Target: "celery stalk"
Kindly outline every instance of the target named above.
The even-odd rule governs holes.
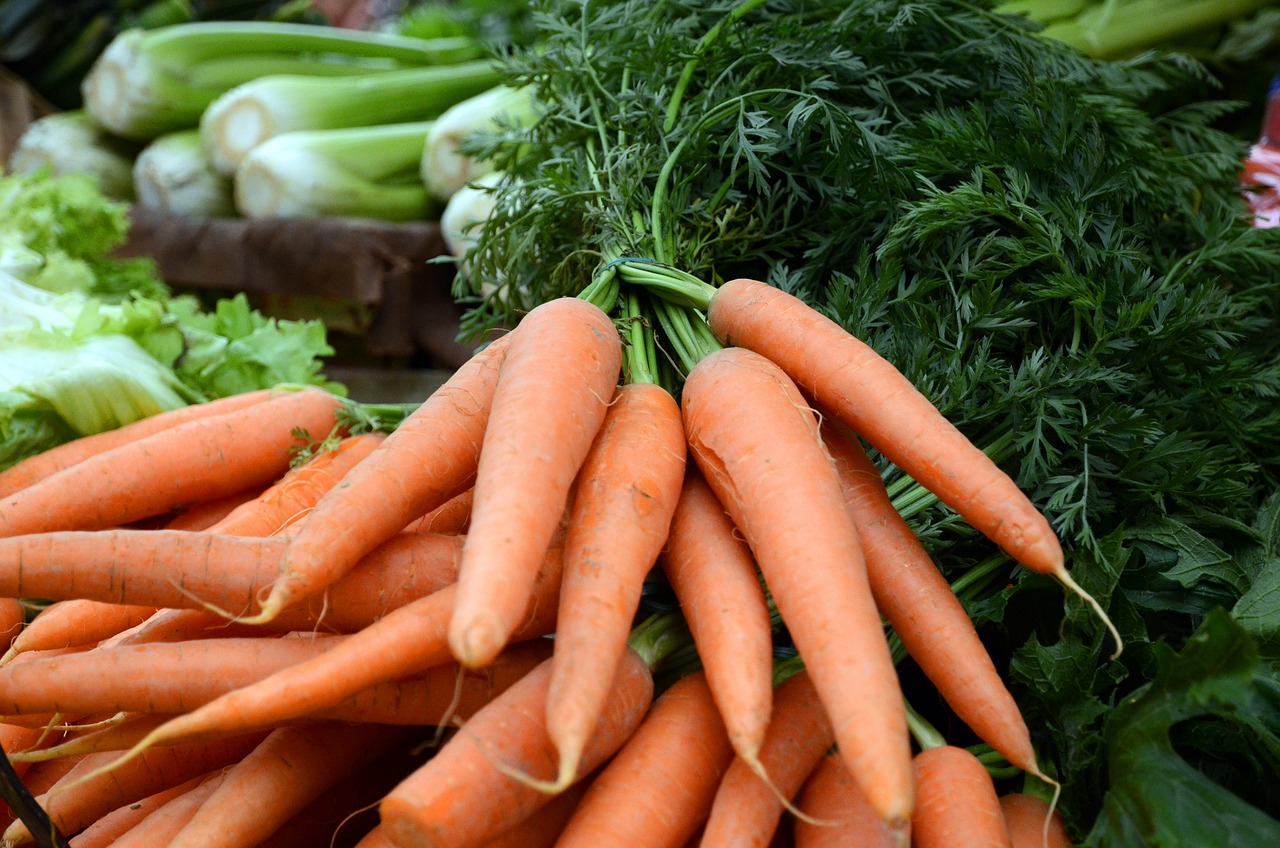
[[[1076,16],[1087,9],[1090,4],[1089,0],[1007,0],[995,7],[994,11],[1001,14],[1024,15],[1034,21],[1044,24]]]
[[[456,65],[408,69],[334,79],[284,74],[261,77],[243,84],[220,96],[205,110],[199,124],[203,140],[216,167],[224,173],[233,173],[247,154],[258,145],[275,136],[294,131],[344,128],[433,119],[450,106],[496,84],[501,77],[500,71],[486,59]]]
[[[134,195],[132,168],[138,147],[135,143],[112,137],[98,126],[82,110],[69,110],[44,116],[31,123],[19,138],[9,159],[8,168],[15,173],[30,173],[45,167],[54,175],[81,172],[91,175],[102,194],[122,200],[131,200]]]
[[[1108,2],[1092,6],[1076,17],[1047,25],[1040,35],[1066,43],[1097,59],[1111,60],[1134,55],[1142,51],[1175,42],[1178,38],[1243,17],[1271,4],[1271,0],[1131,0],[1131,2]]]
[[[146,146],[138,156],[133,166],[133,179],[138,206],[188,217],[231,217],[236,213],[230,179],[213,168],[196,129],[176,131],[159,137]]]
[[[476,133],[497,131],[501,126],[519,126],[529,124],[535,117],[535,103],[531,89],[499,85],[449,107],[439,116],[428,135],[422,158],[422,178],[429,191],[440,200],[446,200],[466,184],[493,170],[492,162],[481,161],[460,151],[463,140]]]

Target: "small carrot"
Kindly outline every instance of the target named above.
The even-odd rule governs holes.
[[[872,598],[859,539],[845,507],[838,475],[821,442],[817,421],[794,384],[774,363],[744,348],[726,348],[708,354],[691,369],[683,388],[683,410],[691,453],[707,481],[746,539],[830,718],[843,757],[877,809],[894,830],[904,829],[912,814],[910,742],[901,690],[879,615]]]
[[[1061,813],[1048,802],[1038,796],[1025,793],[1008,793],[1000,796],[999,802],[1012,848],[1071,848],[1072,843]]]
[[[603,848],[629,846],[648,848],[682,848],[705,821],[718,785],[734,754],[704,675],[696,671],[679,679],[655,701],[651,710],[634,733],[590,785],[556,844],[564,848]]]
[[[223,497],[276,479],[288,468],[292,449],[306,444],[307,439],[323,439],[334,430],[342,400],[317,388],[278,393],[275,397],[231,412],[189,421],[96,455],[48,477],[0,500],[0,535],[11,536],[60,530],[95,530],[126,524],[165,512],[181,504]]]
[[[722,342],[752,349],[776,363],[805,391],[894,463],[1027,568],[1050,575],[1091,604],[1116,639],[1118,656],[1121,639],[1099,604],[1076,583],[1066,569],[1061,544],[1048,521],[1008,475],[952,425],[906,377],[868,345],[795,296],[756,280],[736,279],[722,284],[711,298],[706,320]]]
[[[7,663],[13,656],[24,651],[55,649],[96,643],[139,624],[155,613],[156,607],[114,604],[82,599],[56,601],[44,608],[11,644],[8,651],[0,658],[0,665]]]
[[[822,757],[805,781],[797,799],[797,806],[806,811],[812,822],[797,818],[794,825],[795,848],[894,848],[895,842],[892,834],[878,815],[853,777],[838,752],[832,752]]]
[[[206,530],[223,519],[238,507],[259,497],[265,489],[259,486],[223,497],[181,506],[163,525],[163,529],[193,531]]]
[[[777,831],[785,808],[778,795],[792,800],[835,741],[826,712],[806,671],[802,669],[779,684],[775,692],[772,718],[759,753],[759,764],[774,786],[768,786],[754,768],[739,756],[731,763],[717,789],[700,844],[703,848],[734,846],[738,848],[768,848]],[[820,815],[801,805],[800,810],[811,818]],[[843,814],[832,817],[832,821],[844,818]]]
[[[317,722],[277,728],[241,760],[230,767],[211,794],[202,803],[187,823],[165,843],[170,848],[236,848],[259,845],[305,805],[347,774],[409,739],[410,731],[402,727],[334,722]]]
[[[208,775],[202,775],[184,783],[161,791],[135,802],[126,804],[101,817],[69,840],[69,848],[108,848],[126,833],[136,827],[145,818],[172,800],[187,793],[208,779]]]
[[[698,650],[706,678],[719,709],[735,752],[748,763],[756,762],[769,724],[774,696],[772,680],[773,648],[770,614],[753,555],[694,463],[689,464],[670,531],[667,548],[659,560],[676,596]]]
[[[388,793],[380,805],[381,828],[387,841],[398,848],[474,848],[519,824],[554,797],[511,775],[519,773],[550,781],[557,771],[557,758],[545,730],[545,705],[552,664],[549,660],[538,667],[477,713],[432,758]],[[585,774],[612,755],[632,733],[651,703],[653,684],[650,668],[641,655],[630,649],[620,664],[608,704],[580,763]]]
[[[665,545],[684,476],[686,448],[679,407],[669,392],[653,383],[630,383],[618,389],[575,483],[564,549],[564,566],[556,628],[555,653],[546,709],[548,733],[561,757],[558,778],[548,791],[559,792],[576,781],[579,757],[597,723],[639,607],[645,578]]]
[[[448,642],[455,657],[466,666],[482,666],[500,651],[524,613],[531,583],[563,517],[571,486],[602,423],[620,375],[622,342],[610,318],[599,308],[584,300],[568,297],[542,303],[527,314],[514,331],[499,374],[479,456],[471,520],[460,567],[456,605],[449,626]]]
[[[26,620],[27,608],[26,604],[18,598],[0,598],[0,644],[9,649],[15,640],[20,637]]]
[[[878,607],[915,661],[961,720],[1017,767],[1041,777],[1029,731],[1018,706],[1008,690],[966,612],[908,524],[894,508],[878,470],[854,435],[828,419],[822,426],[823,438],[839,472],[845,499],[863,545],[871,587]]]
[[[20,764],[38,763],[60,758],[127,749],[164,721],[171,717],[167,714],[135,713],[119,713],[114,721],[101,722],[96,728],[75,732],[67,732],[46,747],[35,748],[10,754],[10,759],[16,767]],[[44,733],[42,729],[34,729],[35,733]]]
[[[912,833],[915,848],[1010,848],[1010,840],[992,778],[980,761],[966,749],[949,745],[940,745],[922,750],[914,759],[917,810]]]
[[[281,570],[255,619],[266,622],[285,608],[335,582],[365,555],[416,519],[469,488],[474,480],[479,452],[499,371],[510,336],[503,336],[475,355],[417,408],[371,453],[347,475],[342,486],[332,489],[316,504],[307,521],[292,536]]]
[[[153,415],[121,427],[81,437],[54,447],[19,462],[0,473],[0,500],[45,478],[99,454],[161,432],[189,421],[235,411],[268,399],[274,394],[269,388],[232,395],[203,403],[193,404]]]
[[[447,534],[462,534],[466,532],[469,525],[474,489],[470,488],[406,526],[405,532]]]
[[[168,844],[197,814],[223,784],[233,766],[227,765],[185,785],[187,790],[174,795],[111,843],[112,848],[150,848]]]

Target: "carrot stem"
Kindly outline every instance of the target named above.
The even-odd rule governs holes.
[[[691,644],[691,637],[682,616],[677,613],[663,613],[649,616],[634,628],[628,641],[628,646],[638,654],[650,669],[657,669],[664,666],[681,650]]]

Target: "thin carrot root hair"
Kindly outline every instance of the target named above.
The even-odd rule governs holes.
[[[463,683],[466,672],[465,668],[459,664],[456,670],[454,692],[451,700],[444,713],[436,724],[436,729],[431,741],[431,746],[439,748],[446,728],[451,725],[457,716],[456,712],[461,699],[463,688]]]
[[[797,807],[776,784],[770,777],[764,764],[756,756],[746,757],[739,754],[743,761],[751,770],[766,786],[786,811],[801,821],[811,825],[825,827],[839,827],[847,822],[841,819],[824,819],[811,816]]]
[[[565,777],[566,768],[563,759],[556,778],[549,780],[535,777],[498,759],[490,750],[481,738],[471,733],[462,719],[455,717],[452,724],[461,732],[466,734],[475,742],[478,749],[487,762],[502,774],[523,785],[548,795],[557,795],[573,784],[577,769],[577,763],[573,765],[566,782]]]
[[[1061,569],[1053,575],[1067,590],[1076,595],[1088,604],[1104,625],[1116,643],[1116,649],[1109,659],[1113,661],[1119,658],[1123,650],[1124,644],[1118,630],[1098,601],[1078,584],[1065,569]]]
[[[179,594],[189,599],[200,608],[226,620],[229,625],[234,623],[254,625],[266,623],[266,621],[256,621],[257,616],[251,616],[235,613],[211,602],[205,600],[179,584],[176,580],[170,578],[168,582]],[[269,585],[263,589],[269,589]]]
[[[1049,839],[1055,813],[1060,800],[1063,786],[1060,782],[1044,776],[1038,776],[1053,786],[1053,793],[1047,809],[1042,827],[1041,844],[1044,848],[1048,848],[1049,844]]]
[[[89,771],[85,774],[60,786],[56,786],[49,791],[49,797],[68,790],[88,781],[110,773],[116,768],[138,757],[151,747],[159,739],[163,738],[157,729],[150,733],[132,747],[122,752],[119,757],[95,769]]]

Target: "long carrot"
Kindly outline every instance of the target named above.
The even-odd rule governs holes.
[[[725,343],[753,349],[773,361],[822,406],[830,410],[880,452],[1027,568],[1052,576],[1091,604],[1120,646],[1120,637],[1098,603],[1078,586],[1065,567],[1061,543],[1045,517],[1007,474],[975,446],[900,372],[871,347],[798,298],[759,281],[738,278],[721,285],[712,297],[706,317],[713,331]]]
[[[307,520],[293,535],[279,575],[256,618],[265,622],[293,603],[332,584],[365,555],[416,519],[472,486],[498,371],[510,337],[503,336],[475,355],[397,426],[376,450],[347,475],[342,486],[330,490],[315,506]]]
[[[601,425],[621,371],[621,341],[611,319],[594,304],[575,298],[558,298],[535,307],[519,323],[503,361],[479,458],[470,526],[460,569],[456,605],[449,627],[448,642],[455,657],[467,666],[484,665],[503,648],[524,612],[533,578],[560,524],[572,484]]]
[[[794,825],[794,848],[894,848],[893,835],[871,805],[837,751],[822,757],[804,783],[796,802],[799,807],[806,811],[811,820],[796,819]]]
[[[95,643],[141,623],[155,613],[156,607],[148,606],[115,604],[82,599],[73,599],[52,603],[41,611],[10,645],[9,649],[0,659],[0,666],[8,662],[13,656],[24,651],[53,649]]]
[[[240,506],[259,497],[263,491],[263,487],[253,487],[240,492],[222,497],[182,506],[163,524],[164,529],[197,531],[206,530],[223,519]]]
[[[236,848],[259,845],[317,795],[351,772],[411,738],[409,729],[384,725],[319,722],[279,728],[271,732],[253,751],[229,768],[213,793],[202,803],[192,818],[166,844],[171,848]]]
[[[387,794],[380,805],[381,827],[389,844],[403,848],[473,848],[512,828],[554,797],[510,775],[518,772],[549,781],[557,770],[556,754],[545,732],[545,702],[551,671],[550,660],[534,670],[476,714],[431,759]],[[628,651],[620,664],[606,709],[580,761],[585,774],[613,754],[633,732],[650,704],[654,689],[649,665],[635,651]]]
[[[839,471],[845,499],[863,545],[871,587],[878,607],[915,661],[962,721],[1015,765],[1042,778],[1027,725],[966,612],[908,524],[894,508],[878,470],[854,435],[828,419],[822,427],[824,441]]]
[[[561,757],[558,778],[548,791],[559,792],[576,780],[579,759],[604,706],[638,608],[645,579],[664,546],[681,489],[687,451],[679,407],[669,392],[653,383],[629,383],[618,390],[576,480],[565,543],[563,577],[556,628],[555,653],[546,709],[548,733]]]
[[[770,614],[753,555],[694,463],[689,464],[670,531],[667,548],[659,560],[678,600],[699,653],[703,669],[736,753],[748,763],[756,761],[768,728],[774,695],[772,681],[773,646]]]
[[[775,365],[760,355],[741,348],[723,348],[704,357],[690,372],[683,389],[683,410],[691,452],[707,481],[746,538],[832,722],[834,735],[849,766],[877,810],[894,829],[902,830],[910,819],[912,807],[910,744],[902,695],[879,615],[871,595],[857,533],[845,507],[838,476],[821,443],[817,422],[793,382]]]
[[[739,756],[731,763],[717,789],[700,844],[704,848],[766,848],[771,844],[784,812],[784,806],[778,795],[792,800],[835,741],[826,712],[806,671],[802,669],[781,683],[776,689],[771,722],[759,752],[759,763],[773,784],[772,789],[747,762]],[[801,805],[801,811],[812,818],[816,814]]]
[[[82,437],[54,447],[21,461],[0,473],[0,499],[93,456],[199,418],[210,417],[238,410],[270,398],[273,393],[269,388],[229,396],[204,403],[193,404],[147,417],[121,427]]]
[[[917,813],[913,825],[913,845],[919,848],[1010,848],[1010,841],[992,778],[980,761],[969,750],[949,745],[942,745],[924,749],[914,757],[914,765],[917,799]]]
[[[225,780],[233,766],[229,765],[218,769],[189,784],[184,792],[176,793],[157,809],[123,834],[112,844],[113,848],[149,848],[166,845],[184,828],[216,792]]]
[[[184,783],[161,791],[135,802],[129,803],[101,817],[69,840],[69,848],[108,848],[126,833],[138,826],[142,820],[172,800],[187,793],[208,779],[209,775],[202,775]]]
[[[695,672],[681,678],[655,700],[652,709],[628,741],[595,778],[567,824],[557,844],[563,848],[641,848],[682,848],[705,820],[718,785],[734,754],[703,673]]]
[[[234,411],[190,421],[93,456],[0,500],[0,535],[11,536],[60,530],[93,530],[122,525],[165,512],[177,505],[221,497],[273,481],[288,469],[292,449],[306,444],[308,439],[324,439],[334,430],[342,400],[317,388],[279,393],[273,398]]]
[[[1035,795],[1014,792],[999,796],[999,803],[1012,848],[1071,848],[1072,842],[1061,813],[1049,802]]]

